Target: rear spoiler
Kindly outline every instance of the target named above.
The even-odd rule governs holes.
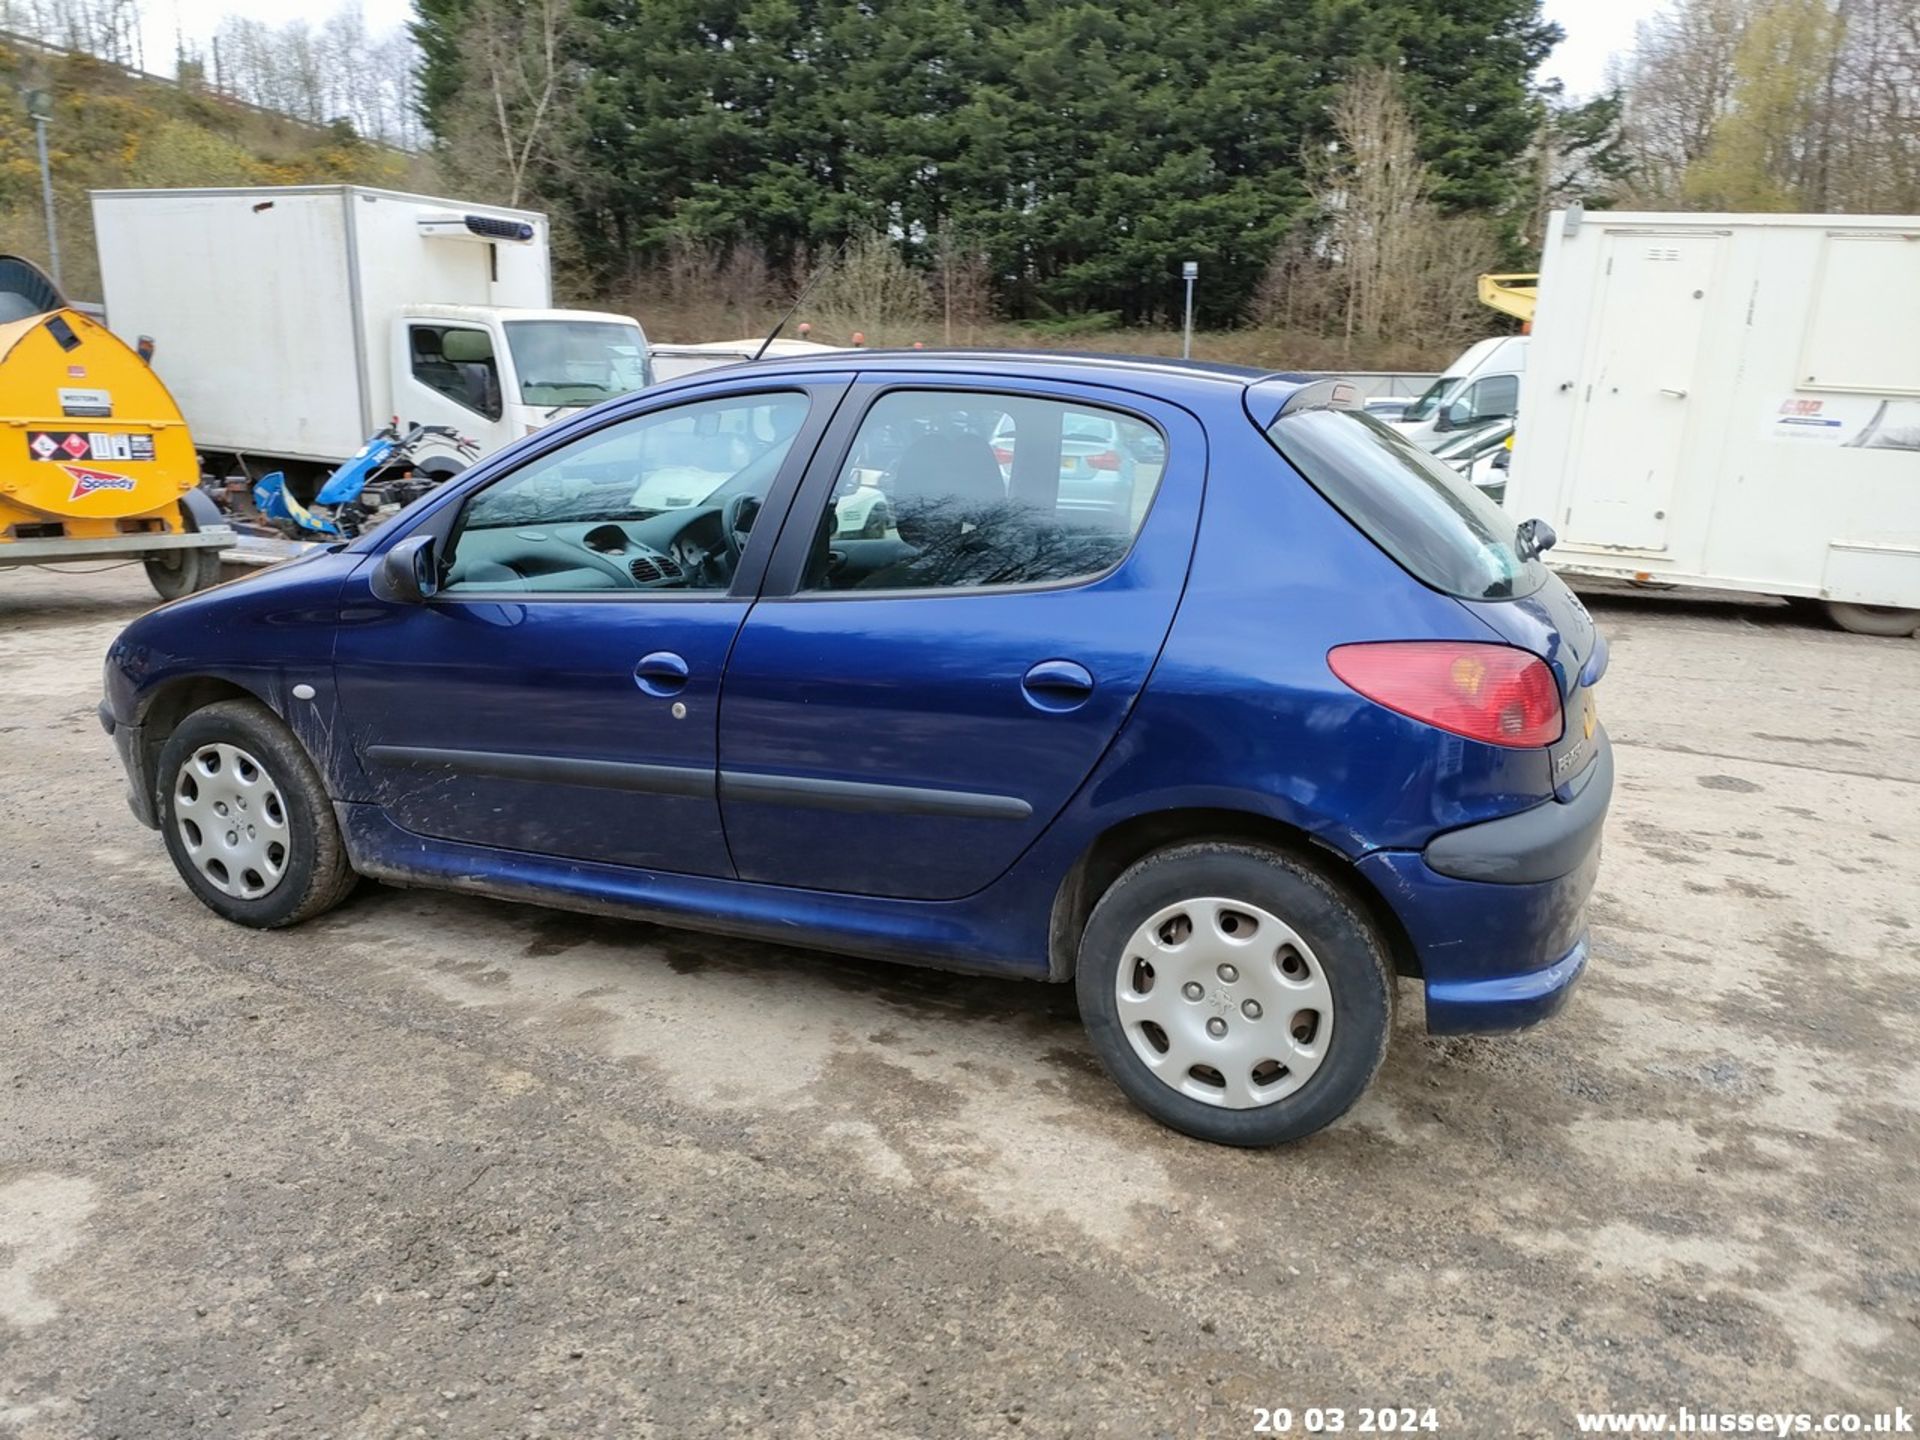
[[[1299,376],[1274,375],[1253,383],[1246,391],[1245,403],[1249,416],[1260,429],[1264,430],[1286,415],[1313,409],[1359,409],[1362,402],[1359,387],[1352,381],[1337,377],[1311,379]]]

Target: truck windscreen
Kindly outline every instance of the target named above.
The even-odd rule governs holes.
[[[646,340],[638,325],[613,322],[556,319],[508,321],[505,327],[522,404],[553,406],[582,406],[645,387],[650,381]]]

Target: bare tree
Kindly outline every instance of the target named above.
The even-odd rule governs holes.
[[[877,228],[852,237],[831,268],[825,271],[807,299],[803,314],[821,327],[822,332],[845,341],[857,333],[874,343],[902,343],[922,338],[921,328],[934,312],[932,292],[925,277],[906,262],[896,241]]]
[[[1679,197],[1687,168],[1706,154],[1717,122],[1727,111],[1736,79],[1735,57],[1755,0],[1681,0],[1638,26],[1635,49],[1612,77],[1625,98],[1623,121],[1632,169],[1628,180],[1635,199],[1644,202],[1671,204]]]
[[[1898,213],[1920,208],[1920,0],[1678,0],[1640,29],[1635,50],[1616,74],[1624,96],[1624,146],[1628,160],[1627,202],[1640,204]]]
[[[1324,237],[1339,261],[1345,298],[1344,329],[1347,337],[1380,335],[1397,275],[1404,273],[1413,231],[1426,213],[1430,179],[1417,156],[1417,137],[1396,77],[1388,70],[1362,70],[1343,86],[1331,112],[1337,142],[1330,149],[1309,156],[1309,182],[1325,220]]]
[[[958,333],[964,335],[966,343],[973,344],[977,328],[993,320],[994,296],[992,269],[988,255],[947,224],[938,231],[934,247],[937,266],[934,278],[936,299],[942,319],[942,344],[952,346]]]
[[[532,177],[567,162],[561,137],[571,123],[579,79],[571,56],[578,20],[572,0],[475,0],[463,23],[461,58],[466,79],[445,129],[444,153],[450,169],[472,183],[486,184],[508,205],[518,205],[538,189]]]
[[[1338,333],[1343,353],[1393,351],[1446,345],[1487,330],[1486,313],[1477,308],[1475,277],[1498,264],[1499,248],[1489,221],[1477,216],[1444,217],[1430,198],[1433,179],[1417,158],[1415,131],[1392,71],[1360,72],[1345,86],[1332,111],[1336,141],[1308,159],[1316,210],[1276,253],[1250,303],[1248,317],[1257,325],[1312,334]]]
[[[49,45],[99,57],[130,68],[141,68],[143,57],[139,0],[6,0],[0,7],[0,25]]]
[[[422,129],[413,100],[417,54],[404,27],[376,37],[368,33],[358,10],[339,12],[316,30],[300,19],[277,26],[245,17],[228,16],[215,31],[213,84],[222,92],[317,125],[346,119],[358,133],[404,148],[420,148]]]

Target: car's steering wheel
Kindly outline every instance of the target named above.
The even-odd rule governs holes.
[[[760,506],[760,497],[751,493],[742,493],[732,497],[727,501],[722,514],[722,534],[730,573],[738,569],[743,550]]]

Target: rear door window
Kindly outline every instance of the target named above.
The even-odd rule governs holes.
[[[876,399],[854,437],[816,536],[801,588],[807,591],[973,589],[1057,583],[1096,577],[1126,556],[1151,504],[1168,453],[1160,430],[1135,415],[1030,395],[938,390],[899,390]]]
[[[1282,415],[1266,432],[1279,452],[1335,507],[1410,573],[1432,588],[1467,600],[1520,598],[1540,588],[1549,573],[1539,558],[1521,559],[1516,543],[1516,523],[1494,502],[1443,463],[1383,423],[1359,411],[1322,408]]]

